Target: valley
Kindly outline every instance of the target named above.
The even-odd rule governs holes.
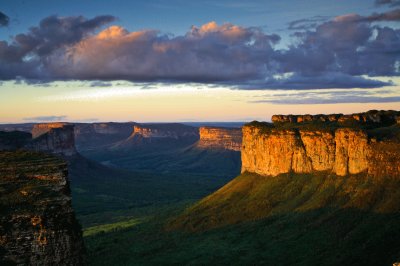
[[[363,114],[354,114],[349,118],[338,115],[316,116],[275,116],[272,123],[250,122],[240,129],[205,126],[198,128],[181,124],[156,124],[120,123],[82,124],[60,123],[32,125],[31,130],[37,138],[30,140],[30,132],[4,131],[0,134],[2,150],[23,149],[54,154],[67,162],[73,209],[82,227],[87,259],[89,265],[208,265],[212,264],[249,265],[387,265],[400,259],[400,254],[396,243],[400,242],[400,194],[398,190],[400,183],[400,144],[399,111],[371,111]]]

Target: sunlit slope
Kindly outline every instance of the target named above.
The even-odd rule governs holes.
[[[400,180],[388,178],[370,178],[364,175],[357,175],[341,177],[324,173],[303,175],[297,174],[284,174],[274,177],[258,175],[250,173],[244,173],[236,178],[216,192],[200,201],[171,223],[169,228],[183,228],[190,231],[200,231],[232,224],[289,214],[298,214],[310,212],[324,213],[324,218],[319,217],[322,224],[325,219],[334,220],[336,215],[342,211],[357,211],[369,214],[395,214],[400,219]]]

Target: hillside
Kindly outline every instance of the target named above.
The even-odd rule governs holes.
[[[281,175],[274,177],[265,177],[255,174],[245,173],[235,179],[215,193],[186,210],[182,215],[178,215],[179,209],[159,214],[155,217],[122,227],[118,224],[112,225],[118,229],[88,236],[86,240],[92,265],[161,265],[323,265],[391,265],[400,259],[398,244],[400,240],[399,179],[390,179],[373,180],[361,175],[346,177],[322,175]]]

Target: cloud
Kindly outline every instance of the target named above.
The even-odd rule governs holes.
[[[0,27],[4,27],[9,25],[9,17],[7,15],[0,11]]]
[[[367,79],[362,77],[354,76],[337,72],[324,72],[317,75],[306,76],[296,73],[283,78],[272,78],[260,83],[244,84],[238,85],[237,88],[242,89],[252,89],[256,90],[261,89],[286,89],[284,90],[323,89],[336,88],[340,89],[357,88],[377,88],[385,86],[390,86],[394,85],[391,81],[387,82],[373,79]]]
[[[17,76],[21,76],[27,79],[53,79],[46,67],[50,60],[60,54],[65,54],[68,47],[77,43],[101,26],[116,19],[111,16],[99,16],[92,19],[87,19],[81,16],[65,17],[50,16],[42,20],[37,27],[30,28],[29,32],[18,34],[14,36],[12,42],[0,41],[0,79],[13,79]]]
[[[330,90],[328,91],[305,91],[290,93],[280,93],[268,95],[260,96],[264,99],[249,101],[252,103],[266,103],[283,105],[311,104],[328,104],[351,103],[385,103],[400,102],[400,95],[393,95],[393,91],[382,91],[384,90],[376,91],[344,91]]]
[[[306,30],[315,28],[317,26],[323,22],[327,21],[328,19],[328,17],[324,16],[315,16],[313,17],[304,19],[300,19],[292,21],[289,23],[288,28],[290,30]]]
[[[400,0],[375,0],[375,5],[379,6],[384,5],[395,6],[399,6],[400,4]]]
[[[167,35],[155,30],[130,31],[114,24],[98,32],[101,27],[115,20],[113,16],[101,16],[90,19],[79,17],[59,17],[53,16],[43,19],[37,27],[31,28],[28,33],[16,35],[11,42],[0,41],[0,80],[14,79],[19,76],[29,80],[91,80],[93,86],[109,86],[111,80],[127,80],[137,82],[192,82],[233,86],[239,89],[268,89],[359,88],[371,88],[392,85],[392,83],[373,80],[378,76],[400,76],[400,30],[376,22],[399,20],[400,10],[392,10],[382,13],[376,13],[366,16],[351,14],[336,17],[330,20],[323,17],[317,17],[295,21],[290,25],[294,30],[292,42],[286,49],[278,49],[276,45],[281,40],[278,34],[266,34],[258,27],[244,27],[228,23],[219,25],[215,22],[210,22],[200,26],[192,26],[186,34],[178,36]]]
[[[22,119],[25,121],[29,121],[36,122],[34,121],[41,122],[50,122],[61,121],[65,121],[67,118],[67,116],[63,115],[61,116],[46,116],[28,117]]]
[[[110,82],[105,82],[98,80],[94,81],[93,80],[90,84],[91,87],[111,87],[114,85]]]

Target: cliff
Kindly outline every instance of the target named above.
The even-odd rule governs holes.
[[[39,124],[35,125],[32,131],[33,140],[24,147],[27,149],[37,151],[42,151],[48,153],[58,154],[66,156],[71,156],[77,153],[75,146],[74,127],[73,125],[62,123],[50,123],[46,124]]]
[[[151,144],[159,145],[163,146],[172,144],[185,145],[195,143],[199,138],[198,128],[176,123],[164,123],[162,124],[142,124],[133,126],[133,130],[130,136],[125,140],[115,145],[115,148],[128,148],[131,146],[139,146]]]
[[[362,113],[346,114],[348,115],[340,114],[333,114],[323,115],[325,114],[311,115],[308,114],[304,115],[273,115],[271,119],[273,123],[300,123],[316,121],[325,122],[334,122],[345,123],[351,121],[355,121],[363,124],[370,123],[374,123],[390,125],[396,123],[400,123],[400,111],[396,111],[390,110],[387,111],[383,110],[370,110],[370,111]]]
[[[241,129],[231,128],[204,127],[203,127],[199,128],[200,139],[196,146],[202,149],[221,149],[237,151],[241,151],[242,139],[242,133]]]
[[[125,139],[129,137],[132,131],[132,127],[137,123],[132,122],[122,123],[108,122],[106,123],[76,123],[74,133],[75,131],[75,139],[77,148],[81,151],[86,150],[98,149],[112,144]]]
[[[64,126],[68,125],[68,123],[60,122],[56,122],[54,123],[47,123],[35,124],[32,129],[31,133],[33,138],[36,138],[46,133],[47,133],[53,129],[63,128]]]
[[[80,227],[75,217],[71,204],[71,199],[67,174],[67,167],[64,161],[54,156],[28,151],[2,151],[0,155],[0,206],[1,213],[0,222],[0,265],[84,265],[84,246]]]
[[[317,171],[328,171],[340,176],[351,174],[368,173],[373,176],[388,175],[395,177],[400,177],[400,144],[395,138],[378,140],[377,137],[381,137],[382,132],[394,132],[399,136],[400,128],[395,124],[388,127],[368,129],[355,127],[351,128],[343,127],[338,124],[330,128],[323,127],[324,123],[305,127],[289,127],[285,126],[281,128],[270,125],[266,126],[261,124],[253,123],[243,127],[242,168],[242,172],[248,171],[262,175],[275,176],[284,173],[311,173]]]
[[[133,127],[133,131],[130,137],[133,138],[136,136],[140,136],[144,138],[169,138],[176,139],[188,137],[198,137],[198,133],[195,127],[187,126],[182,124],[172,123],[170,124],[148,124],[136,125]]]

